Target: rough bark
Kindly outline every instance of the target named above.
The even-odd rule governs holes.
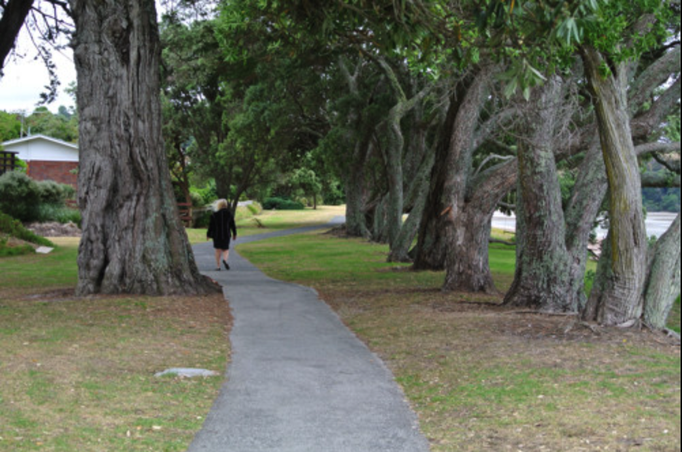
[[[561,191],[553,148],[559,106],[562,101],[562,83],[554,77],[543,88],[536,90],[537,95],[532,110],[525,114],[527,138],[520,139],[518,149],[517,252],[517,262],[514,283],[504,299],[507,305],[538,309],[544,312],[577,312],[583,281],[582,276],[573,282],[571,268],[572,259],[566,247],[566,225],[562,206]]]
[[[486,86],[492,74],[491,69],[473,70],[459,82],[452,97],[441,136],[436,148],[436,164],[433,169],[427,202],[420,227],[418,244],[415,253],[414,270],[448,270],[443,290],[449,291],[497,293],[489,266],[489,244],[492,217],[500,201],[516,183],[515,158],[475,175],[472,165],[473,142],[478,121],[485,98]]]
[[[587,251],[591,233],[596,219],[599,214],[608,189],[605,167],[601,150],[598,140],[589,148],[579,170],[578,177],[565,212],[566,226],[566,247],[573,259],[570,269],[572,281],[584,281],[589,255]],[[580,286],[578,305],[582,312],[587,302],[587,296]]]
[[[596,320],[607,326],[623,325],[639,320],[642,314],[642,292],[646,275],[647,243],[642,207],[641,181],[639,167],[631,132],[626,95],[627,80],[624,64],[614,68],[615,73],[604,76],[602,72],[604,61],[599,52],[587,46],[582,52],[586,75],[596,113],[609,187],[610,253],[599,264],[609,266],[598,274],[607,279],[594,287],[590,299],[588,312],[596,313],[596,317],[588,320]]]
[[[417,246],[414,252],[414,269],[420,271],[440,271],[445,269],[446,246],[442,232],[445,228],[443,212],[448,208],[447,201],[443,195],[444,186],[448,175],[448,170],[443,163],[447,160],[450,149],[450,143],[457,119],[463,116],[460,112],[464,105],[463,101],[475,78],[475,74],[472,72],[457,84],[455,92],[451,97],[450,102],[443,129],[436,146],[436,164],[432,169],[430,185],[426,204],[419,229]]]
[[[386,206],[386,225],[388,242],[393,249],[400,236],[403,225],[403,215],[405,211],[405,186],[403,162],[405,147],[405,140],[401,123],[404,117],[421,102],[430,90],[430,86],[428,86],[410,98],[408,98],[400,83],[396,74],[387,62],[379,59],[379,64],[387,78],[396,98],[396,103],[390,111],[384,125],[385,133],[384,161],[385,165],[389,192]]]
[[[352,237],[361,237],[367,239],[371,239],[371,233],[368,227],[365,212],[365,168],[370,152],[370,141],[369,136],[366,132],[363,137],[355,140],[351,159],[349,172],[345,175],[346,207],[346,233]],[[339,63],[340,72],[343,76],[349,91],[354,96],[359,98],[360,94],[358,86],[358,81],[362,64],[358,64],[354,75],[350,73],[343,58],[340,58]],[[361,114],[354,110],[350,115],[349,122],[355,130],[361,130]]]
[[[488,85],[492,72],[492,68],[482,68],[475,76],[466,92],[454,123],[448,154],[443,164],[446,168],[446,176],[443,187],[443,196],[446,209],[443,213],[444,221],[444,240],[447,252],[445,261],[446,275],[443,291],[479,292],[495,293],[496,289],[490,275],[487,252],[492,211],[489,216],[484,211],[479,212],[471,205],[467,206],[467,197],[470,193],[473,173],[473,139],[487,92]],[[481,231],[473,231],[481,221],[487,221],[487,226]],[[487,232],[484,243],[480,243],[479,232]],[[485,256],[481,254],[483,247],[487,251]]]
[[[402,226],[396,239],[392,244],[388,259],[388,262],[413,262],[408,253],[417,234],[425,207],[428,194],[428,177],[434,164],[435,156],[432,151],[425,158],[414,182],[412,188],[416,193],[412,196],[416,198],[407,219]]]
[[[347,175],[345,184],[346,194],[346,231],[349,236],[354,237],[370,238],[371,234],[367,226],[364,210],[364,173],[363,166],[359,164],[351,173]]]
[[[160,47],[154,0],[98,1],[70,0],[77,29],[73,42],[78,79],[78,105],[80,117],[80,140],[79,203],[83,217],[83,231],[78,260],[79,268],[78,295],[127,293],[152,295],[199,294],[219,289],[199,273],[174,200],[162,137],[159,80]]]
[[[644,314],[644,322],[652,328],[661,330],[666,328],[669,315],[680,292],[681,286],[681,245],[680,214],[675,221],[664,235],[658,241],[653,251],[653,256],[645,289],[643,303],[645,307]]]

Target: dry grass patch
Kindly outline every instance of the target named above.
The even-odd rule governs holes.
[[[598,329],[596,333],[573,318],[522,314],[492,305],[476,305],[456,295],[445,295],[432,291],[358,295],[334,290],[323,293],[346,323],[388,363],[419,414],[423,430],[430,440],[434,451],[589,451],[610,450],[675,451],[680,449],[680,351],[659,335]]]
[[[229,352],[227,333],[231,320],[227,304],[221,295],[188,298],[106,297],[83,300],[74,299],[68,290],[53,290],[8,298],[2,289],[0,293],[0,370],[2,377],[0,388],[0,451],[184,451],[202,424],[222,384],[222,377],[193,380],[154,377],[155,373],[173,367],[200,367],[224,373]]]

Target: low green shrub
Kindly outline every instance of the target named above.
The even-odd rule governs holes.
[[[56,246],[52,242],[45,238],[37,235],[23,226],[21,222],[2,212],[0,212],[0,233],[4,233],[22,240],[42,246],[52,247]]]
[[[12,217],[22,221],[32,221],[36,218],[38,206],[41,200],[41,192],[40,188],[36,182],[25,174],[14,171],[10,171],[0,176],[0,211]]]
[[[44,181],[36,182],[24,173],[13,171],[0,175],[0,210],[14,218],[24,222],[41,221],[59,221],[55,218],[45,218],[45,211],[53,212],[61,208],[65,208],[65,200],[75,197],[75,189],[71,186],[51,181]],[[71,218],[75,218],[73,214],[69,214]],[[44,207],[46,205],[52,207]]]
[[[253,216],[255,216],[260,215],[263,211],[263,207],[260,203],[254,202],[254,203],[247,205],[247,208]]]
[[[191,191],[190,194],[192,202],[192,205],[194,208],[203,207],[207,204],[204,198],[201,193],[195,191]]]
[[[41,181],[37,182],[40,193],[40,199],[41,203],[63,206],[67,199],[71,199],[75,197],[75,189],[69,185],[59,183],[52,181]]]
[[[5,257],[9,257],[18,256],[22,255],[36,253],[32,246],[26,245],[15,247],[7,247],[7,239],[4,240],[0,239],[0,258]]]
[[[263,209],[268,210],[305,210],[305,206],[303,203],[294,201],[284,198],[272,197],[274,198],[268,198],[263,204]]]
[[[62,205],[46,204],[39,204],[37,211],[36,221],[41,223],[48,222],[57,222],[62,224],[73,223],[81,227],[82,217],[79,210],[66,207]]]
[[[346,197],[344,191],[343,185],[339,182],[335,182],[328,185],[324,185],[321,194],[325,205],[336,206],[344,205],[346,202]]]

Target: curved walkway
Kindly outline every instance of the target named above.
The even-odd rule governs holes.
[[[231,256],[232,271],[212,272],[215,265],[212,246],[208,242],[194,247],[198,265],[205,273],[222,284],[235,318],[231,338],[233,355],[227,373],[227,380],[202,429],[191,444],[188,452],[428,452],[428,443],[419,431],[415,414],[411,411],[391,373],[373,353],[345,327],[333,311],[310,289],[270,279],[235,252]],[[239,239],[238,244],[321,229],[317,227],[285,231]],[[295,255],[290,265],[296,265]]]

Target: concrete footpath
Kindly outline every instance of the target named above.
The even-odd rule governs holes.
[[[233,271],[216,272],[212,244],[208,242],[194,247],[198,265],[203,272],[222,284],[235,318],[231,338],[233,354],[224,386],[202,429],[191,444],[188,452],[428,452],[429,446],[419,430],[415,416],[389,370],[340,320],[313,290],[271,279],[233,251],[230,260]],[[276,237],[322,229],[318,227],[284,231],[240,239],[235,245]],[[292,266],[296,265],[296,255],[290,257]]]

